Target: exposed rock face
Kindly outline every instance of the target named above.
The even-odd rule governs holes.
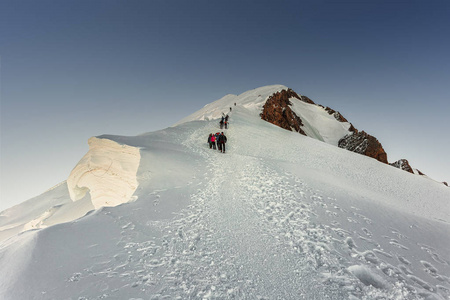
[[[443,182],[444,185],[449,186],[447,182]]]
[[[374,137],[370,135],[363,131],[360,132],[354,133],[346,136],[339,141],[338,146],[347,150],[368,156],[376,159],[379,161],[388,164],[387,155],[382,146],[380,142]]]
[[[350,123],[350,127],[348,128],[349,134],[338,141],[338,147],[367,156],[374,158],[383,163],[388,164],[387,155],[380,142],[374,137],[363,131],[359,132],[341,113],[330,108],[317,104],[309,98],[303,95],[299,95],[291,89],[287,89],[276,93],[269,97],[263,107],[263,111],[260,115],[262,119],[287,130],[298,132],[306,136],[305,131],[311,134],[307,129],[303,130],[305,124],[309,123],[307,118],[303,120],[291,109],[292,104],[289,99],[295,98],[306,103],[319,106],[325,110],[328,114],[333,116],[339,122],[345,122]],[[426,175],[416,169],[413,170],[405,158],[390,164],[393,166],[413,174]],[[317,138],[313,132],[312,137]],[[445,181],[443,184],[448,185]]]
[[[293,90],[289,89],[287,91],[283,90],[272,95],[266,102],[263,107],[263,111],[261,115],[261,118],[273,124],[285,129],[298,132],[304,135],[306,135],[304,131],[300,128],[303,126],[302,121],[292,110],[289,106],[293,104],[288,100],[291,98],[296,98],[305,102],[309,101],[313,102],[309,98],[305,97],[301,97],[296,94]]]
[[[427,176],[425,174],[420,171],[421,170],[416,169],[417,173],[422,176]]]
[[[348,122],[348,120],[339,112],[334,110],[327,106],[328,107],[324,107],[324,108],[329,114],[334,116],[337,121],[342,122]],[[350,123],[351,127],[350,125],[349,131],[357,133],[359,131]]]
[[[285,129],[298,132],[304,135],[306,135],[300,126],[303,126],[302,120],[292,111],[291,106],[290,98],[296,98],[306,103],[316,105],[312,100],[305,96],[300,96],[291,89],[287,89],[276,93],[269,97],[263,107],[263,111],[261,114],[261,118],[273,124]],[[374,158],[384,163],[388,163],[387,159],[387,155],[382,146],[376,138],[364,132],[365,131],[359,132],[352,124],[348,130],[353,133],[348,135],[339,141],[339,147]],[[319,105],[323,108],[339,122],[348,122],[347,119],[338,112],[330,108]]]
[[[308,123],[308,118],[303,116],[299,111],[297,111],[304,119],[303,121],[291,108],[292,104],[289,99],[295,98],[306,103],[319,106],[325,110],[328,114],[333,116],[339,122],[345,122],[350,123],[350,127],[348,128],[349,134],[338,141],[338,147],[367,156],[374,158],[380,162],[388,164],[387,155],[380,142],[374,137],[363,131],[359,132],[341,113],[330,108],[317,104],[309,98],[303,95],[299,95],[291,89],[287,89],[276,93],[269,97],[263,107],[263,111],[260,115],[262,119],[287,130],[298,132],[306,136],[305,131],[314,138],[316,138],[313,128],[313,133],[309,132],[310,129],[304,127],[304,123],[311,127],[310,121]],[[401,159],[389,165],[411,173],[426,176],[422,172],[416,169],[413,170],[409,163],[406,159]],[[447,182],[442,183],[448,186]]]
[[[306,96],[303,96],[303,95],[299,97],[297,95],[297,98],[306,103],[313,104],[315,104],[311,99]]]
[[[340,122],[348,122],[346,118],[341,115],[340,112],[334,110],[327,106],[328,107],[324,107],[324,108],[329,114],[334,116],[336,120],[338,120]]]
[[[401,159],[393,163],[390,163],[390,165],[400,169],[411,173],[414,174],[414,172],[407,159]]]

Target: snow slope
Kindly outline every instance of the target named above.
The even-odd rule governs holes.
[[[450,190],[443,185],[378,162],[372,159],[293,132],[286,131],[259,119],[258,111],[268,96],[283,87],[272,86],[250,91],[238,96],[230,95],[209,105],[168,129],[133,137],[111,136],[97,137],[121,145],[139,149],[140,159],[136,175],[137,187],[129,202],[113,207],[94,209],[89,192],[79,201],[71,202],[66,183],[40,196],[2,213],[0,220],[1,233],[31,220],[40,220],[47,225],[12,236],[0,243],[0,286],[0,299],[450,299]],[[226,155],[208,148],[206,140],[209,133],[218,131],[217,124],[222,112],[230,114],[230,128],[225,131],[228,138]],[[71,221],[51,226],[42,215],[53,207],[52,216]],[[78,203],[91,203],[82,209],[67,209]],[[87,215],[79,219],[81,210]]]

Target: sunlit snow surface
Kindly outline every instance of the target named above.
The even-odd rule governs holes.
[[[267,97],[283,86],[273,86],[251,91],[239,96],[230,95],[211,104],[173,128],[134,137],[104,136],[98,137],[140,149],[140,161],[136,176],[138,186],[130,202],[117,206],[93,210],[89,194],[80,200],[72,203],[65,183],[42,195],[0,214],[0,234],[20,232],[24,223],[35,229],[11,237],[0,243],[0,299],[450,299],[450,189],[444,185],[302,135],[284,130],[259,119],[258,112]],[[230,128],[224,131],[228,138],[226,155],[208,148],[207,134],[218,131],[218,119],[222,113],[230,113]]]

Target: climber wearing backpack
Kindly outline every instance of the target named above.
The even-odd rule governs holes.
[[[210,135],[210,139],[212,146],[212,147],[215,151],[216,147],[216,136],[212,134]]]
[[[223,153],[225,153],[225,145],[227,141],[227,137],[225,136],[223,132],[222,131],[218,139],[219,150]]]
[[[209,148],[212,149],[212,144],[211,140],[212,134],[209,134],[208,140]]]
[[[220,132],[217,132],[215,135],[215,139],[217,144],[217,148],[220,152],[221,151],[221,147],[222,145],[220,142],[219,144]]]

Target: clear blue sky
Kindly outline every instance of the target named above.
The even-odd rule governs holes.
[[[141,1],[17,1],[1,0],[0,5],[1,103],[1,210],[37,195],[67,178],[71,170],[88,149],[87,138],[102,134],[134,135],[165,128],[207,104],[229,93],[237,94],[263,85],[284,84],[320,103],[338,110],[360,130],[364,130],[378,138],[387,152],[389,161],[407,157],[413,166],[439,181],[450,181],[449,134],[450,90],[450,0],[408,1],[385,0],[363,1],[300,0],[292,1],[179,1],[163,0]]]

